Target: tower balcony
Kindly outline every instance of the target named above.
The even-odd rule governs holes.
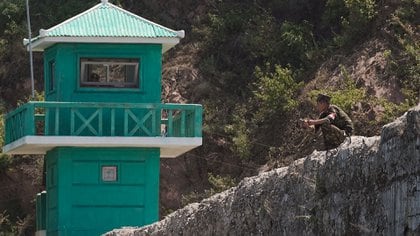
[[[44,154],[55,147],[127,147],[160,148],[161,157],[176,157],[202,144],[202,106],[193,104],[161,104],[149,103],[145,104],[127,103],[123,104],[111,103],[63,102],[29,102],[6,115],[5,120],[5,145],[2,152],[10,154]]]

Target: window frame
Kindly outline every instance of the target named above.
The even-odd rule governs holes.
[[[79,58],[79,67],[78,65],[79,71],[78,87],[81,89],[110,89],[108,90],[123,89],[125,90],[130,89],[134,89],[136,90],[141,89],[141,58],[125,57],[90,57],[84,56]],[[123,65],[134,66],[134,82],[125,82],[121,83],[117,82],[109,82],[110,66],[113,65]],[[86,73],[89,65],[106,65],[106,82],[99,82],[85,81],[88,77]],[[126,59],[128,61],[122,61]]]

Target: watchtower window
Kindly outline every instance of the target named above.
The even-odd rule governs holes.
[[[139,59],[116,59],[94,58],[82,58],[80,61],[81,65],[80,86],[83,87],[104,87],[127,88],[135,88],[139,87],[139,78],[138,74],[139,68]]]

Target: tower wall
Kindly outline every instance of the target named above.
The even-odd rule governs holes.
[[[47,188],[47,235],[98,235],[114,228],[125,226],[136,226],[149,224],[158,220],[159,162],[160,150],[155,148],[56,148],[48,152],[46,156]]]
[[[162,45],[158,44],[109,44],[91,43],[87,44],[77,43],[59,43],[46,49],[44,62],[45,80],[45,91],[46,101],[75,102],[109,102],[116,103],[120,102],[127,103],[160,103],[161,95],[161,85]],[[103,58],[126,59],[138,59],[139,63],[139,88],[106,88],[80,87],[80,68],[81,58]]]

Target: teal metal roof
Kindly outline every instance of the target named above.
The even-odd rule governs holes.
[[[47,30],[45,36],[53,36],[57,37],[61,36],[80,37],[177,37],[177,33],[174,31],[149,21],[139,16],[135,15],[112,4],[108,3],[102,3],[62,23]]]
[[[32,39],[33,49],[40,51],[52,44],[52,42],[56,43],[61,41],[64,42],[84,42],[82,38],[89,38],[89,43],[93,42],[93,38],[97,38],[99,42],[104,42],[106,37],[110,43],[113,42],[112,38],[130,38],[130,43],[135,43],[135,38],[148,39],[146,43],[159,43],[166,44],[167,49],[178,43],[179,39],[184,37],[184,31],[176,31],[165,27],[150,21],[125,10],[110,3],[106,0],[102,0],[101,3],[61,23],[46,30],[42,29],[39,36]],[[153,39],[176,39],[176,41],[166,41],[158,40],[154,42]],[[27,45],[30,41],[26,40],[23,44]]]

